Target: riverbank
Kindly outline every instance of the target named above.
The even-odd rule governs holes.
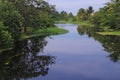
[[[120,36],[120,31],[114,31],[112,32],[97,32],[97,34],[104,35],[113,35]]]
[[[67,30],[57,27],[52,27],[44,29],[39,29],[31,32],[27,35],[23,35],[22,38],[23,39],[34,37],[41,36],[46,36],[53,35],[64,34],[68,32]]]
[[[56,21],[56,23],[60,23],[67,24],[67,23],[72,24],[76,24],[82,26],[92,26],[92,24],[88,21]]]
[[[82,26],[82,27],[89,26],[90,27],[95,25],[92,24],[88,21],[56,21],[56,23],[62,23],[67,24],[65,23],[76,24]],[[113,35],[120,36],[120,31],[112,31],[108,32],[104,31],[106,32],[96,32],[97,34],[104,35]]]
[[[87,27],[85,26],[90,27],[95,25],[93,24],[92,24],[88,21],[56,21],[56,23],[60,23],[67,24],[67,23],[71,24],[75,24],[79,25],[83,27]],[[109,31],[111,32],[107,31],[103,31],[105,32],[96,32],[97,34],[104,35],[113,35],[120,36],[120,31]]]

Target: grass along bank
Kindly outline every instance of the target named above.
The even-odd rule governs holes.
[[[97,34],[104,35],[113,35],[120,36],[120,31],[113,31],[111,32],[97,32]]]
[[[92,26],[92,24],[88,21],[56,21],[56,23],[60,23],[67,24],[67,23],[72,24],[76,24],[82,26]]]
[[[24,35],[23,34],[22,39],[30,38],[30,37],[43,36],[56,35],[60,34],[64,34],[68,32],[69,31],[58,27],[50,27],[46,29],[39,29],[29,33],[29,35]]]

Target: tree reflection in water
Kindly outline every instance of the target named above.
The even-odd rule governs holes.
[[[117,62],[120,60],[120,36],[106,36],[95,34],[95,32],[96,32],[94,28],[88,27],[84,27],[78,26],[77,31],[78,29],[79,34],[82,35],[86,34],[90,37],[92,37],[96,40],[100,42],[105,49],[105,51],[109,52],[110,53],[109,56],[110,57],[112,61]]]
[[[49,66],[53,64],[55,64],[55,58],[54,56],[46,55],[42,55],[38,56],[37,54],[43,51],[43,50],[47,43],[47,41],[45,41],[45,37],[37,37],[35,38],[27,39],[23,41],[17,42],[15,48],[13,50],[5,51],[0,53],[0,79],[3,80],[17,80],[30,78],[39,76],[41,76],[39,75],[44,76],[48,74]]]

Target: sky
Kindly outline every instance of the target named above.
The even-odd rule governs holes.
[[[90,6],[92,6],[95,11],[96,11],[100,10],[98,9],[104,6],[105,4],[106,3],[110,1],[111,0],[47,0],[50,4],[55,5],[56,5],[57,12],[58,10],[60,12],[64,10],[65,11],[69,13],[70,12],[71,12],[75,15],[76,15],[79,9],[82,8],[86,9],[87,8]]]

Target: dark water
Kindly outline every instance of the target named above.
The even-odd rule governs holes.
[[[16,48],[12,50],[6,51],[0,53],[0,80],[120,80],[120,37],[114,36],[105,36],[97,35],[86,29],[82,29],[82,28],[72,24],[57,24],[58,26],[66,29],[69,30],[69,33],[65,34],[52,36],[48,37],[43,36],[29,39],[19,42],[16,44]]]

